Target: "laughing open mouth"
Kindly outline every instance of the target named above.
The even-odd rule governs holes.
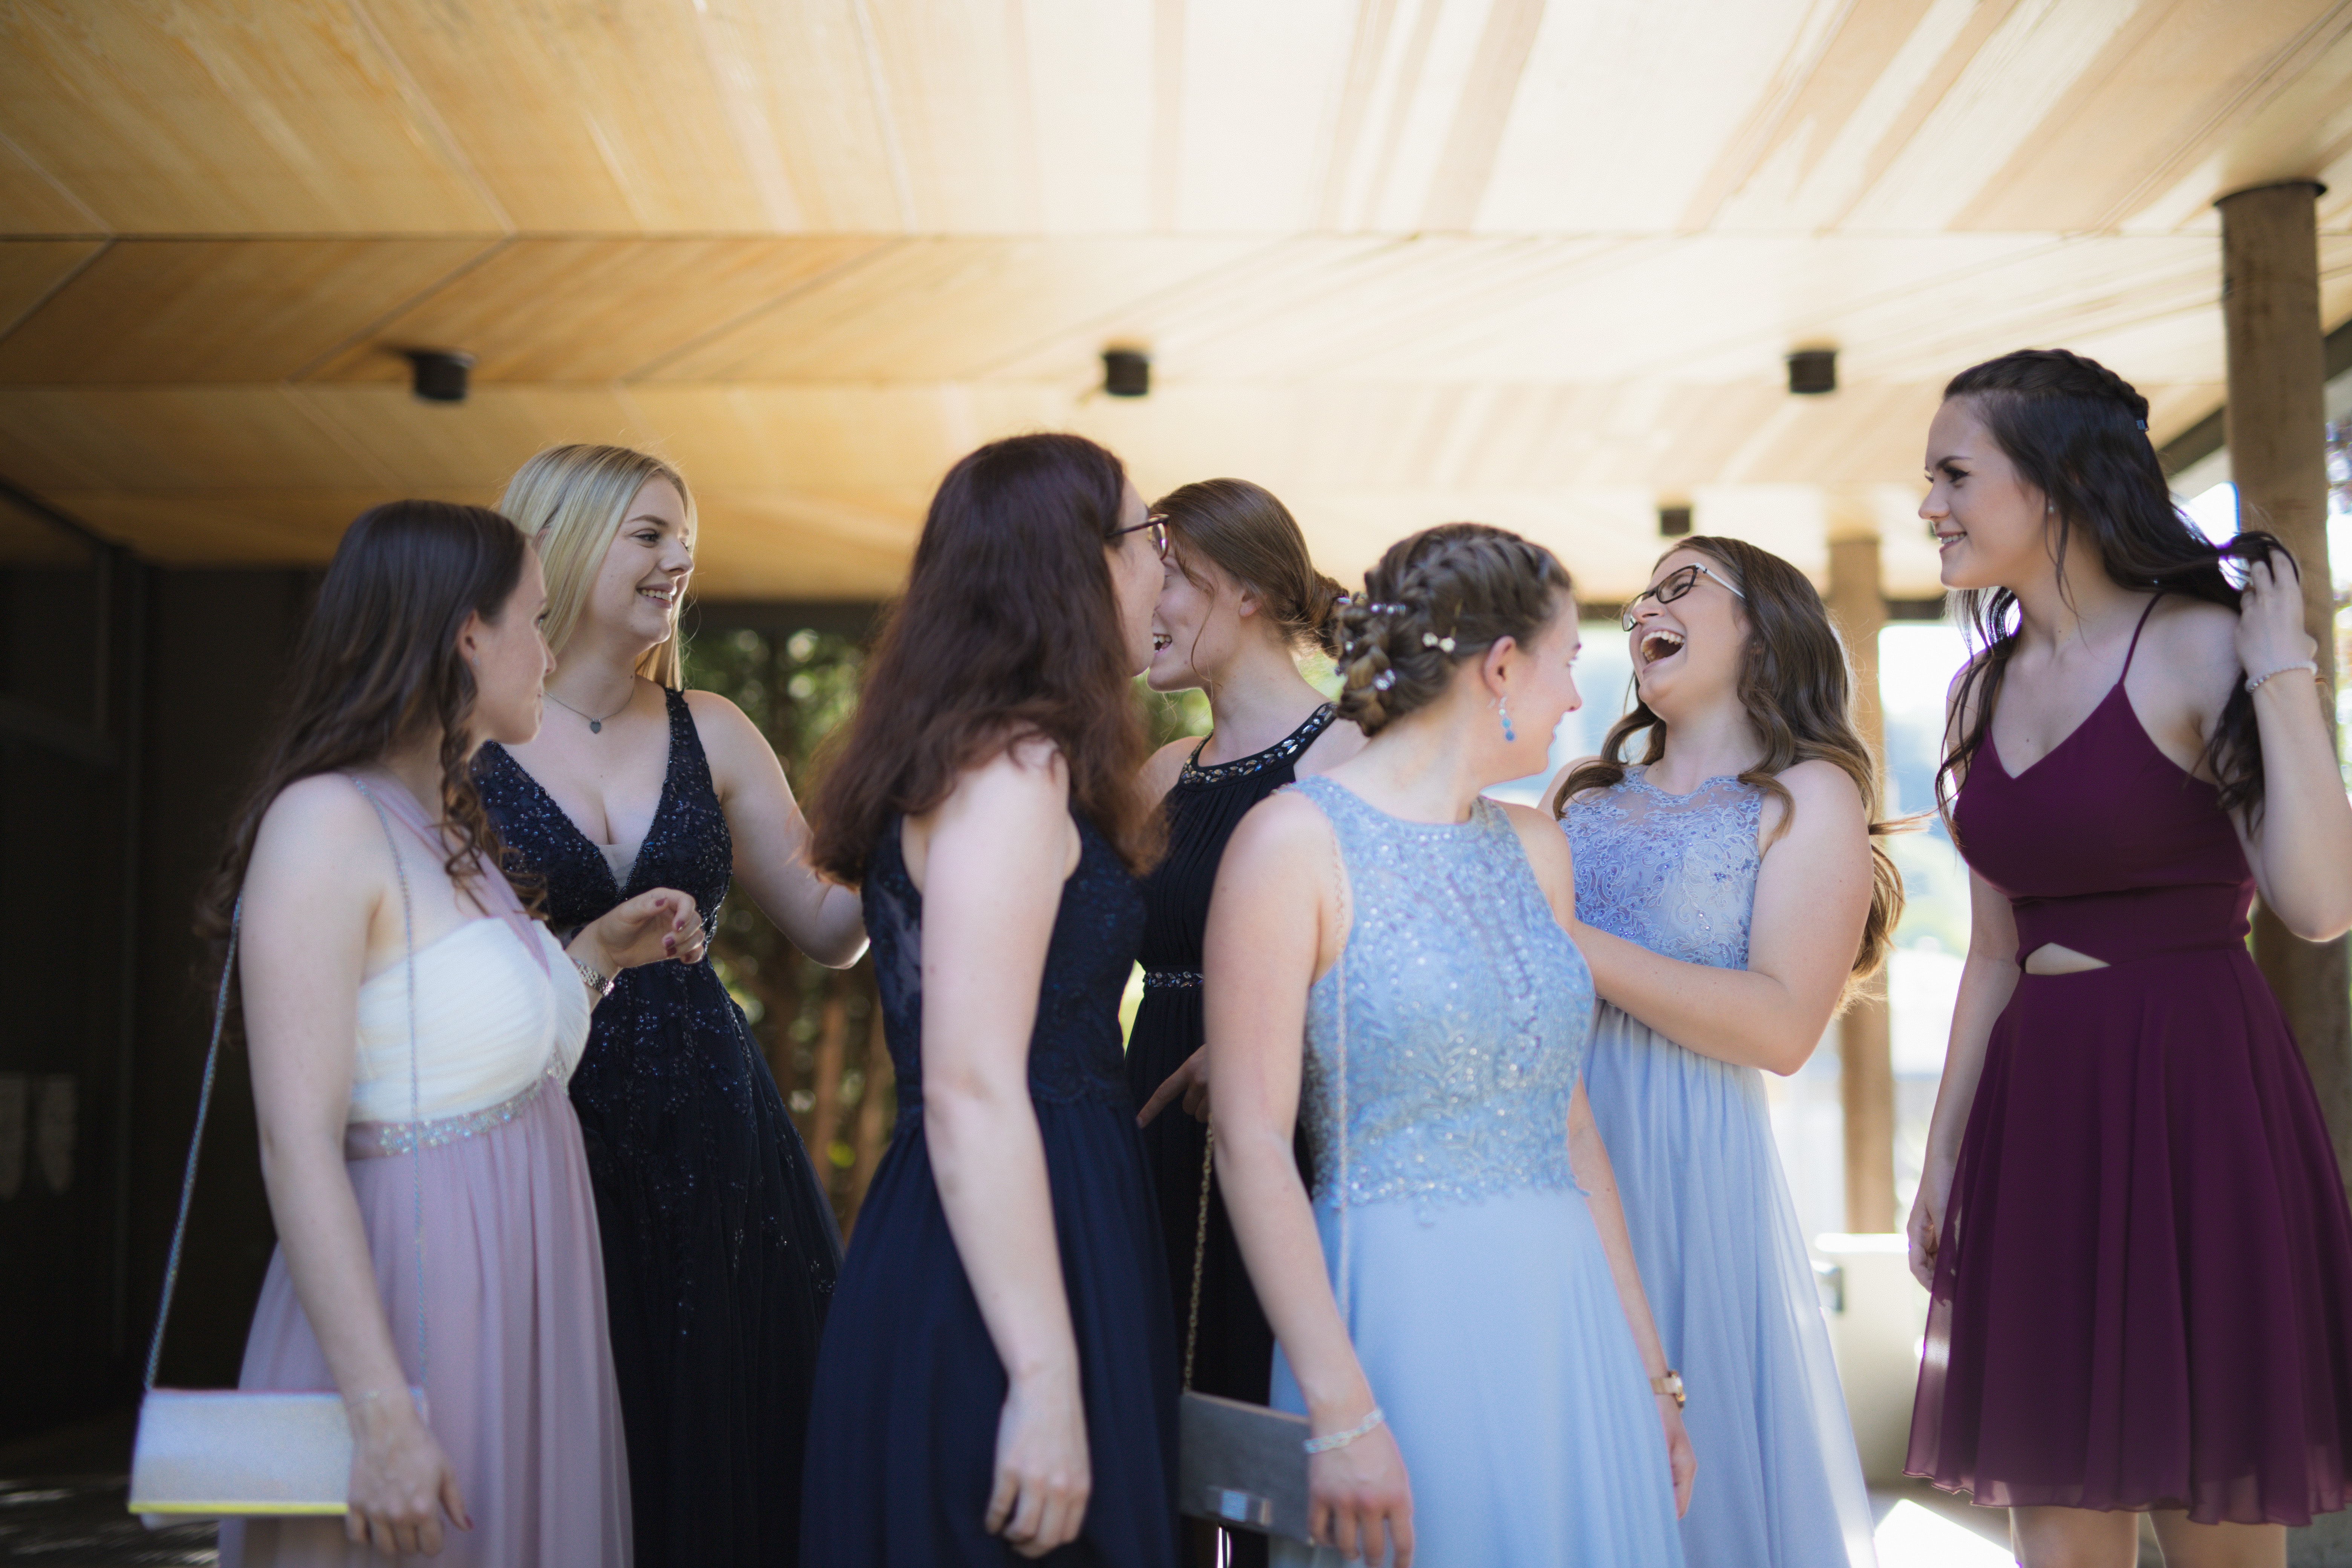
[[[1652,628],[1643,639],[1640,647],[1642,661],[1645,666],[1680,652],[1685,645],[1685,638],[1679,634],[1662,628]]]

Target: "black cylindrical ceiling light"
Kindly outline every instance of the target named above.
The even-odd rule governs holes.
[[[472,355],[457,351],[415,350],[405,352],[413,368],[412,391],[419,400],[458,404],[467,397],[470,367],[476,363]]]
[[[1836,362],[1837,351],[1833,349],[1808,349],[1793,352],[1787,356],[1788,389],[1791,395],[1818,395],[1834,392],[1837,387]]]
[[[1693,509],[1687,504],[1660,505],[1657,511],[1659,534],[1664,538],[1676,538],[1691,534],[1693,523]]]
[[[1114,348],[1103,352],[1104,376],[1103,390],[1109,396],[1137,398],[1148,395],[1150,384],[1150,363],[1148,354],[1136,349]]]

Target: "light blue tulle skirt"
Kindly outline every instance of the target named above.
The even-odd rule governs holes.
[[[1658,1413],[1583,1194],[1570,1192],[1522,1192],[1465,1204],[1376,1203],[1349,1211],[1351,1289],[1342,1297],[1354,1347],[1400,1447],[1412,1488],[1418,1568],[1675,1568],[1684,1562]],[[1273,1561],[1282,1568],[1337,1568],[1339,1553],[1276,1542]],[[1304,1411],[1297,1383],[1277,1349],[1272,1398],[1278,1409]],[[1318,1203],[1317,1214],[1327,1265],[1336,1271],[1339,1252],[1337,1212]]]
[[[1760,1072],[1696,1055],[1605,1003],[1599,1010],[1584,1073],[1588,1097],[1613,1167],[1646,1294],[1670,1362],[1683,1373],[1689,1396],[1685,1418],[1697,1459],[1697,1480],[1681,1534],[1690,1568],[1812,1568],[1874,1564],[1870,1509],[1811,1264],[1777,1156]]]

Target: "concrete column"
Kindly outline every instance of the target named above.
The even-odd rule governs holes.
[[[2331,575],[2327,551],[2323,338],[2318,286],[2315,182],[2292,182],[2241,191],[2219,201],[2223,230],[2223,303],[2228,356],[2227,434],[2242,529],[2259,529],[2278,535],[2301,563],[2306,621],[2316,640],[2326,711],[2333,714],[2336,679]],[[2301,1045],[2342,1168],[2352,1173],[2352,973],[2345,940],[2313,945],[2294,936],[2259,904],[2254,915],[2254,954]]]
[[[1853,1002],[1838,1022],[1845,1165],[1846,1229],[1855,1233],[1891,1232],[1897,1228],[1894,1169],[1895,1097],[1892,1069],[1890,1015],[1883,973]],[[1874,520],[1859,508],[1832,508],[1831,523],[1829,608],[1848,643],[1855,681],[1855,717],[1862,734],[1883,770],[1885,747],[1878,670],[1878,635],[1885,621],[1879,542]]]

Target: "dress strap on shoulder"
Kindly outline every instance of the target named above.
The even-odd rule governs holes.
[[[2164,594],[2159,590],[2156,595],[2152,595],[2135,627],[2131,641],[2127,648],[2126,658],[2117,682],[2119,687],[2127,676],[2139,640],[2147,620]]]

